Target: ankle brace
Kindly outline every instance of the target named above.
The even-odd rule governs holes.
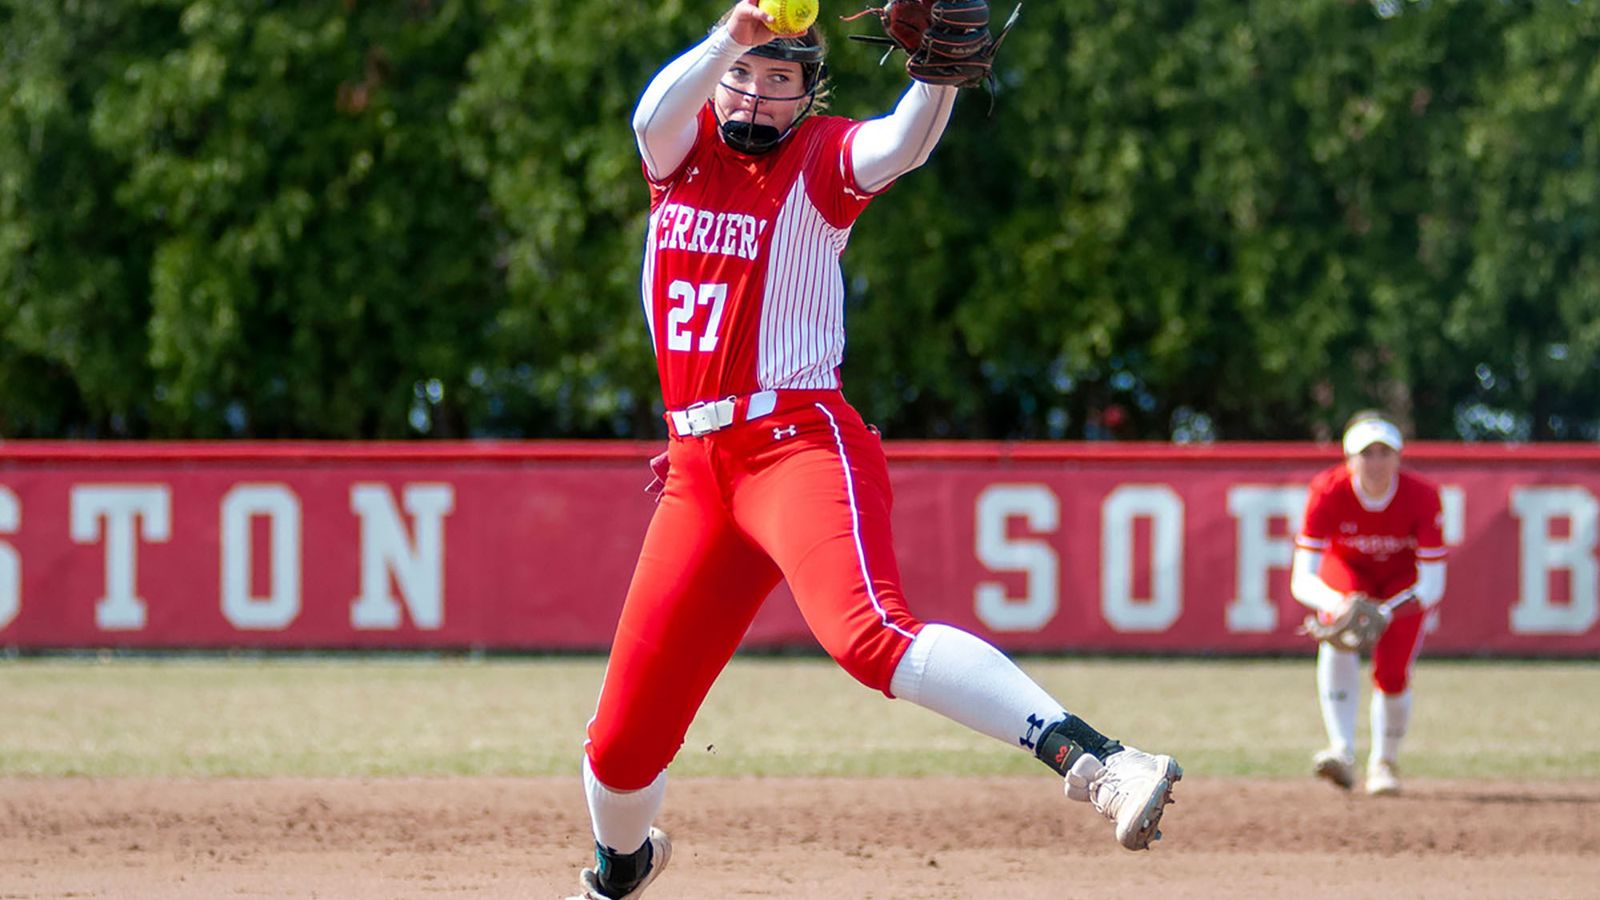
[[[633,890],[649,871],[653,855],[652,843],[647,839],[639,849],[630,853],[620,853],[596,842],[596,871],[600,887],[611,897],[621,897]]]
[[[1106,737],[1075,716],[1068,714],[1064,719],[1046,726],[1036,744],[1035,753],[1038,758],[1064,778],[1075,761],[1086,752],[1103,762],[1110,756],[1123,749],[1120,742]]]

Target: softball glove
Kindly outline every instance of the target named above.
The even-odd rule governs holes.
[[[886,35],[849,35],[852,40],[888,46],[884,60],[898,48],[907,54],[906,71],[913,79],[931,84],[964,87],[993,86],[993,62],[1000,45],[1020,14],[1019,3],[996,38],[989,31],[990,12],[986,0],[887,0],[882,7],[870,7],[843,20],[851,21],[869,14],[876,16]]]
[[[1347,595],[1345,608],[1330,621],[1324,621],[1315,614],[1307,616],[1297,633],[1309,636],[1316,640],[1346,651],[1365,652],[1375,644],[1390,624],[1391,614],[1388,608],[1375,602],[1364,594],[1357,592]]]

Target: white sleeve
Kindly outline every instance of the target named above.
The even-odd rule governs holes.
[[[1290,591],[1295,600],[1311,609],[1335,613],[1343,606],[1344,595],[1330,587],[1317,573],[1322,557],[1322,552],[1297,547],[1292,555]]]
[[[715,30],[707,39],[671,62],[655,76],[645,90],[634,113],[632,122],[641,156],[651,179],[660,179],[674,172],[692,149],[697,133],[697,115],[731,65],[750,48],[734,41],[725,25]]]
[[[898,177],[925,163],[942,135],[950,117],[958,88],[950,86],[937,86],[913,81],[891,114],[862,123],[852,142],[852,166],[857,184],[869,193],[881,190]]]
[[[1425,609],[1431,609],[1439,603],[1443,596],[1446,582],[1446,572],[1444,560],[1418,562],[1418,581],[1415,589],[1417,597]]]
[[[1445,586],[1445,565],[1442,559],[1417,562],[1417,580],[1413,585],[1397,593],[1393,599],[1399,598],[1409,593],[1415,597],[1426,611],[1434,608],[1442,598]]]

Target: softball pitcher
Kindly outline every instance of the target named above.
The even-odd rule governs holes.
[[[668,863],[672,845],[653,823],[663,803],[667,770],[708,690],[734,653],[763,600],[784,579],[820,645],[857,680],[889,697],[908,700],[1036,756],[1064,780],[1065,792],[1113,820],[1118,842],[1132,850],[1148,848],[1181,770],[1173,758],[1124,747],[1071,714],[993,646],[955,627],[919,622],[902,595],[890,526],[892,494],[880,439],[840,394],[844,289],[839,260],[857,218],[876,196],[927,159],[947,124],[959,86],[981,82],[994,41],[954,69],[923,63],[892,113],[864,122],[820,114],[826,93],[825,46],[815,26],[798,35],[776,36],[755,0],[741,0],[706,39],[660,70],[641,97],[633,121],[651,200],[641,283],[644,313],[655,351],[670,434],[666,477],[618,623],[582,766],[595,843],[595,866],[582,871],[580,898],[638,898]],[[973,2],[965,0],[961,28],[971,28]]]
[[[1397,759],[1413,707],[1409,675],[1421,645],[1425,613],[1435,608],[1444,594],[1445,572],[1441,501],[1436,486],[1401,468],[1402,437],[1397,427],[1377,413],[1368,411],[1352,417],[1342,439],[1345,462],[1318,474],[1311,483],[1303,525],[1292,560],[1291,593],[1325,622],[1335,620],[1359,596],[1381,603],[1387,624],[1372,647],[1374,689],[1370,706],[1371,745],[1365,788],[1373,796],[1399,793]],[[1318,647],[1317,688],[1329,746],[1313,756],[1314,774],[1348,791],[1355,779],[1355,739],[1361,656],[1330,639]]]

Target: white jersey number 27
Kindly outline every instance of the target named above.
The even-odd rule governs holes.
[[[668,286],[668,296],[675,304],[667,315],[667,346],[670,351],[689,351],[696,348],[691,324],[698,306],[710,306],[710,311],[699,337],[697,350],[709,353],[717,348],[718,332],[729,287],[724,283],[707,283],[696,286],[684,280],[675,280]]]

